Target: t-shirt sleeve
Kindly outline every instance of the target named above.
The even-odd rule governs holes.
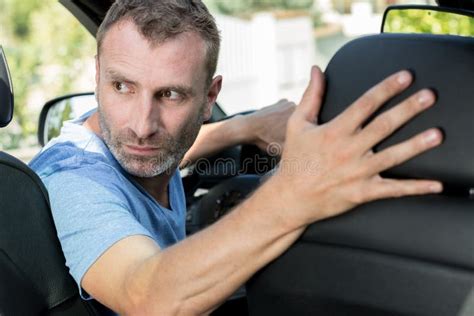
[[[43,180],[49,192],[52,212],[58,235],[70,272],[78,285],[81,297],[85,299],[92,298],[80,287],[82,278],[91,266],[107,249],[122,239],[134,235],[152,236],[148,230],[141,225],[130,211],[126,201],[118,187],[114,185],[113,174],[102,173],[94,174],[95,178],[87,177],[87,173],[80,170],[59,172],[52,175]]]

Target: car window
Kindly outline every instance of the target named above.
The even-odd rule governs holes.
[[[315,64],[324,69],[332,56],[345,43],[359,36],[379,32],[384,9],[389,5],[409,2],[402,0],[297,0],[293,1],[281,0],[204,0],[214,15],[221,31],[222,43],[217,73],[224,76],[223,88],[217,102],[228,115],[267,106],[283,98],[298,102],[308,80],[310,66]],[[90,92],[94,90],[94,68],[95,40],[86,30],[57,0],[0,0],[0,43],[4,46],[11,70],[15,95],[15,110],[14,121],[8,128],[0,130],[0,149],[9,150],[14,155],[26,160],[39,150],[36,139],[37,121],[42,106],[47,101],[62,95],[73,93]],[[414,0],[409,3],[434,4],[434,0]],[[27,154],[15,151],[19,148],[29,148]]]
[[[217,72],[224,76],[223,89],[219,98],[220,104],[228,114],[258,108],[272,103],[283,97],[298,102],[305,88],[309,75],[310,65],[317,64],[324,70],[330,59],[341,46],[351,40],[362,35],[379,33],[384,10],[389,5],[407,3],[402,0],[370,0],[365,1],[333,0],[297,0],[293,1],[275,0],[243,1],[213,0],[204,0],[215,16],[221,32],[222,46]],[[411,0],[410,3],[434,4],[434,1],[421,1]]]

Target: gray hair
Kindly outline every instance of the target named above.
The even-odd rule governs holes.
[[[201,0],[116,0],[108,11],[98,30],[96,37],[97,41],[97,52],[99,55],[101,45],[108,30],[117,22],[127,19],[131,19],[137,27],[140,33],[149,41],[153,44],[158,44],[186,32],[194,32],[200,35],[206,44],[207,52],[206,62],[207,76],[207,85],[211,82],[216,70],[220,44],[220,39],[219,32],[216,25],[215,20]]]

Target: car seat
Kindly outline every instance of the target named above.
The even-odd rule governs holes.
[[[446,136],[442,145],[387,172],[385,176],[400,178],[424,178],[442,180],[445,186],[445,194],[383,200],[365,204],[342,216],[311,225],[297,242],[283,255],[256,274],[247,284],[247,290],[250,315],[421,315],[431,316],[467,314],[467,309],[472,308],[474,291],[474,159],[474,38],[423,34],[381,34],[357,39],[347,44],[336,53],[326,69],[327,89],[320,119],[323,123],[333,118],[365,91],[384,78],[400,69],[409,69],[416,79],[408,90],[383,106],[383,111],[422,88],[434,88],[438,98],[434,106],[411,121],[374,149],[379,150],[408,138],[431,127],[440,127]]]
[[[67,269],[57,236],[50,209],[47,192],[38,176],[23,163],[10,155],[0,151],[0,316],[21,315],[99,315],[98,310],[88,302],[82,301],[79,296],[77,287]],[[3,51],[0,45],[0,127],[6,126],[12,118],[13,112],[13,93],[7,65]]]

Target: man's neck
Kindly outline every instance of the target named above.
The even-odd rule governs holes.
[[[163,174],[150,178],[143,178],[132,176],[159,204],[167,208],[170,208],[168,193],[168,188],[169,182],[174,173],[171,172],[164,172]],[[83,126],[88,129],[95,133],[98,137],[102,139],[100,126],[98,112],[94,112],[83,124]]]
[[[173,174],[166,171],[164,174],[155,177],[149,178],[142,178],[133,176],[134,179],[161,205],[165,207],[170,209],[169,194],[168,195],[169,187],[169,182]]]

